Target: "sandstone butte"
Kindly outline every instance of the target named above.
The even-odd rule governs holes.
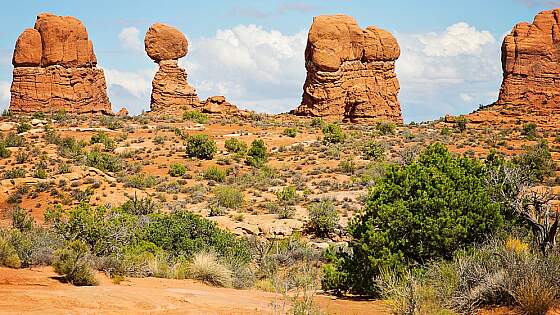
[[[305,60],[307,73],[301,105],[291,112],[296,115],[322,117],[337,120],[359,121],[378,120],[386,120],[398,122],[402,122],[402,117],[398,95],[400,88],[395,71],[395,62],[400,55],[400,48],[395,38],[387,31],[371,26],[363,30],[352,17],[341,15],[315,17],[309,32],[307,46],[305,52]]]
[[[47,13],[38,15],[34,28],[24,30],[17,39],[13,55],[12,63],[14,67],[11,91],[10,112],[51,112],[61,110],[73,113],[112,113],[111,104],[107,96],[106,83],[103,70],[96,67],[97,61],[91,40],[89,40],[87,30],[80,20],[69,16],[58,16]]]
[[[549,11],[543,11],[536,16],[532,24],[525,22],[520,23],[515,26],[510,34],[505,37],[502,46],[502,57],[503,79],[497,104],[504,105],[516,105],[543,110],[549,108],[555,108],[559,105],[560,97],[560,8]]]
[[[178,59],[184,57],[188,52],[188,41],[184,34],[175,28],[161,23],[156,23],[151,26],[146,33],[144,43],[146,52],[153,61],[159,64],[159,68],[152,82],[151,105],[150,104],[151,111],[155,113],[176,114],[181,114],[184,110],[194,108],[200,106],[200,101],[196,93],[195,89],[188,84],[186,71],[178,65]]]

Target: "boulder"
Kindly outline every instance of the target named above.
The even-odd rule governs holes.
[[[176,28],[160,23],[156,23],[149,28],[146,34],[144,42],[146,51],[149,57],[156,62],[159,62],[163,60],[176,60],[185,56],[188,51],[188,41],[184,34]]]
[[[517,24],[510,33],[504,39],[502,46],[502,58],[503,80],[497,104],[526,106],[539,108],[552,107],[557,107],[560,101],[560,9],[539,12],[532,24],[524,22]]]
[[[309,32],[305,55],[307,74],[301,106],[291,112],[297,115],[329,118],[339,120],[359,121],[378,120],[388,120],[402,123],[402,117],[398,95],[400,88],[395,71],[395,61],[400,55],[400,48],[395,38],[388,32],[373,26],[362,30],[353,18],[345,15],[332,15],[315,17]]]
[[[236,115],[240,112],[238,108],[234,105],[228,102],[224,96],[213,96],[206,99],[201,105],[201,111],[205,113],[216,115]]]
[[[120,117],[126,117],[130,114],[129,113],[127,109],[123,107],[124,108],[122,108],[118,111],[116,115]]]
[[[11,90],[10,112],[52,112],[62,110],[72,113],[111,113],[111,105],[107,96],[106,83],[103,70],[96,68],[97,60],[93,51],[93,44],[88,38],[88,34],[84,25],[77,18],[43,13],[38,16],[34,29],[26,29],[18,38],[14,50],[12,62],[14,66]]]

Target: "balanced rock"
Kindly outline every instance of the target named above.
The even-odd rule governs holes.
[[[79,20],[73,17],[65,17],[44,13],[37,17],[34,29],[27,29],[18,37],[14,51],[12,62],[14,66],[11,93],[10,112],[50,112],[62,110],[73,113],[111,113],[111,105],[107,96],[105,79],[103,70],[96,68],[97,61],[85,27]]]
[[[387,120],[402,122],[402,117],[398,95],[400,88],[395,71],[395,61],[400,55],[400,48],[395,38],[387,31],[371,26],[362,30],[353,18],[345,15],[315,17],[309,32],[305,55],[307,74],[301,106],[291,112],[297,115],[322,117],[354,121],[367,120]]]
[[[146,34],[144,43],[146,52],[150,58],[159,64],[159,68],[152,82],[151,106],[151,111],[155,113],[177,114],[187,109],[195,108],[200,106],[200,101],[196,93],[195,89],[188,84],[186,71],[178,65],[178,59],[185,56],[188,51],[188,43],[186,38],[179,30],[167,25],[156,23],[150,27]]]
[[[536,16],[532,24],[524,22],[516,25],[510,34],[505,37],[502,46],[502,58],[503,80],[497,104],[523,105],[537,108],[558,105],[560,101],[560,8],[549,11],[543,11]]]

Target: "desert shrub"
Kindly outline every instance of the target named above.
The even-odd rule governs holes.
[[[336,268],[336,273],[331,268],[326,274],[325,289],[347,291],[361,294],[374,295],[380,293],[373,281],[382,268],[401,269],[406,266],[418,266],[429,260],[442,258],[450,259],[455,251],[481,241],[486,235],[495,231],[503,225],[503,216],[499,204],[492,201],[485,180],[487,176],[486,168],[480,161],[465,157],[453,157],[446,147],[437,143],[429,146],[424,150],[416,161],[406,165],[388,167],[386,173],[368,195],[363,213],[354,218],[349,227],[349,234],[353,237],[350,246],[352,254],[341,252],[331,257]]]
[[[14,247],[10,243],[8,239],[0,235],[0,265],[11,268],[20,268],[21,264],[21,261]]]
[[[7,149],[6,145],[2,142],[0,140],[0,158],[7,158],[11,156],[11,151]]]
[[[90,142],[91,144],[95,144],[100,143],[104,145],[105,149],[105,150],[109,151],[114,149],[116,145],[115,144],[114,140],[109,137],[105,132],[100,131],[91,136]]]
[[[325,122],[322,118],[318,117],[314,117],[311,121],[310,123],[310,127],[318,128],[322,128],[325,124]]]
[[[257,139],[252,142],[250,147],[247,153],[246,164],[256,167],[262,167],[266,163],[267,159],[267,148],[263,140]]]
[[[380,134],[384,135],[395,134],[396,130],[396,126],[394,123],[390,122],[378,122],[376,125],[376,129],[378,130]]]
[[[17,129],[17,133],[23,133],[28,131],[31,130],[32,126],[28,123],[26,122],[22,122],[18,124]]]
[[[189,157],[208,160],[212,159],[217,151],[217,147],[215,141],[211,139],[209,139],[208,135],[200,134],[198,135],[188,136],[186,140],[186,155]]]
[[[131,187],[139,189],[151,188],[154,187],[157,183],[157,177],[156,177],[152,175],[147,175],[143,173],[138,173],[140,174],[130,175],[125,177],[124,180],[124,186],[127,187]]]
[[[226,262],[238,262],[246,264],[251,260],[251,249],[245,240],[236,238],[232,233],[222,230],[213,222],[196,214],[185,211],[177,211],[171,214],[156,214],[152,215],[148,224],[142,232],[141,239],[152,243],[165,250],[175,257],[183,256],[192,258],[194,254],[205,250],[214,252],[218,257]]]
[[[93,151],[86,154],[86,164],[87,166],[96,168],[102,171],[115,172],[121,171],[123,168],[123,164],[121,158],[112,154],[103,152]]]
[[[225,148],[228,152],[238,154],[242,154],[246,153],[247,149],[247,144],[237,138],[230,138],[225,141]]]
[[[35,222],[29,211],[26,210],[18,206],[13,209],[11,219],[12,217],[12,226],[22,232],[26,232],[31,231],[33,227]]]
[[[455,118],[455,125],[457,129],[461,132],[462,132],[466,131],[467,127],[468,119],[464,116],[460,116]]]
[[[283,131],[283,135],[294,138],[295,137],[297,136],[298,130],[295,128],[285,128]]]
[[[54,258],[53,265],[54,271],[61,275],[63,275],[66,281],[78,286],[86,286],[97,285],[98,283],[93,270],[90,264],[90,253],[88,247],[84,242],[77,240],[71,242],[64,248],[57,251]]]
[[[216,205],[227,208],[232,209],[238,209],[243,205],[244,201],[244,196],[242,191],[235,187],[229,186],[218,186],[213,189],[214,197],[213,201]]]
[[[522,134],[527,137],[532,139],[533,138],[537,137],[537,127],[535,123],[527,123],[522,126]]]
[[[291,204],[289,205],[295,204],[298,198],[298,193],[297,195],[296,187],[292,186],[287,186],[283,188],[283,189],[276,192],[276,195],[279,201],[284,204]]]
[[[336,124],[332,123],[331,124],[325,125],[322,130],[323,132],[323,142],[327,144],[331,144],[342,143],[345,141],[345,134],[340,126]]]
[[[24,140],[23,136],[18,135],[12,132],[9,132],[4,138],[1,133],[0,136],[0,143],[4,143],[5,147],[23,147],[24,145]]]
[[[200,252],[195,254],[188,268],[188,272],[190,277],[197,280],[203,281],[209,284],[217,286],[228,287],[232,286],[233,281],[232,272],[228,267],[218,261],[215,254],[206,252]]]
[[[216,166],[210,166],[204,173],[203,175],[204,179],[211,180],[213,180],[217,182],[224,182],[226,178],[226,171]]]
[[[184,175],[187,171],[187,167],[180,163],[172,163],[169,168],[169,172],[170,176],[175,177],[180,177]]]
[[[45,179],[48,177],[48,171],[44,168],[41,167],[36,169],[33,175],[34,178]]]
[[[545,178],[553,175],[556,169],[556,165],[552,158],[547,142],[543,140],[532,146],[524,146],[524,152],[514,157],[513,162],[528,171],[529,175],[533,181],[543,181]]]
[[[356,163],[350,158],[348,159],[346,159],[339,162],[339,169],[343,172],[349,174],[353,174],[356,170]]]
[[[374,141],[368,141],[362,148],[362,152],[365,159],[372,160],[382,160],[385,150],[382,144],[379,143]]]
[[[117,117],[109,116],[101,116],[100,119],[100,123],[107,128],[111,130],[116,130],[122,128],[124,124],[121,118]]]
[[[4,178],[8,179],[12,179],[25,177],[25,171],[24,169],[20,167],[16,167],[9,170],[6,170],[4,174]]]
[[[59,154],[64,157],[71,158],[77,158],[81,156],[84,146],[85,148],[86,143],[82,141],[78,141],[74,138],[70,137],[65,137],[61,138],[50,129],[48,129],[46,134],[47,142],[56,144]]]
[[[188,110],[190,111],[185,111],[183,114],[183,119],[193,121],[200,124],[204,124],[208,121],[208,117],[207,115],[196,110]]]
[[[139,197],[135,194],[134,196],[121,205],[122,210],[128,214],[137,215],[146,215],[158,212],[158,207],[157,203],[153,201],[153,199],[147,196]]]
[[[328,200],[324,200],[312,203],[308,208],[309,221],[307,223],[307,228],[314,233],[319,236],[324,236],[329,234],[333,232],[339,221],[339,216],[337,211],[332,201]]]

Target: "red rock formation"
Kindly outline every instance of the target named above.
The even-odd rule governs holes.
[[[560,101],[560,8],[550,11],[543,11],[536,16],[532,24],[524,22],[516,25],[510,34],[505,37],[502,47],[503,80],[498,101],[495,103],[504,105],[508,104],[540,107],[557,106]]]
[[[83,25],[80,21],[72,17],[63,17],[45,13],[38,16],[34,29],[26,29],[17,39],[12,62],[14,66],[11,94],[10,111],[17,112],[49,112],[63,110],[74,113],[111,113],[111,105],[107,96],[104,72],[96,67],[97,60],[93,51],[93,46]]]
[[[234,105],[228,102],[224,96],[213,96],[208,98],[203,102],[201,104],[201,111],[205,113],[227,117],[228,116],[237,116],[243,113]]]
[[[307,76],[304,86],[304,91],[301,105],[291,113],[298,115],[323,117],[335,119],[346,119],[351,121],[368,120],[390,120],[402,123],[402,116],[397,95],[400,88],[395,71],[395,60],[400,56],[400,49],[395,39],[389,32],[371,26],[363,31],[352,17],[341,15],[315,17],[308,36],[308,41],[305,53]]]
[[[190,109],[200,106],[200,102],[195,90],[188,84],[186,71],[178,66],[177,59],[186,55],[188,51],[188,43],[186,37],[178,30],[164,24],[156,23],[150,27],[145,36],[145,49],[149,57],[159,64],[159,68],[152,82],[151,106],[151,111],[155,113],[178,114],[182,113],[185,109]]]

